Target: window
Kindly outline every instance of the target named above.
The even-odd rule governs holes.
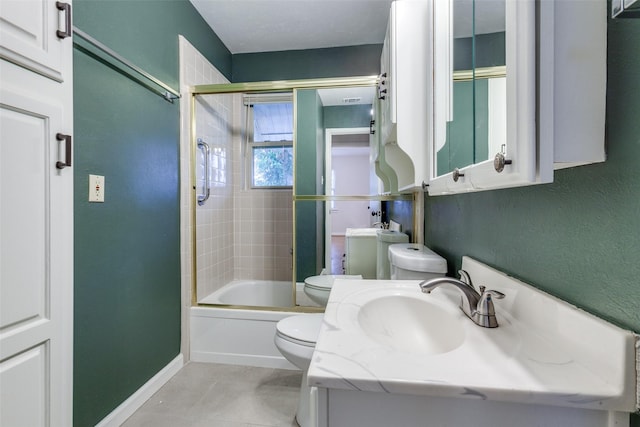
[[[273,94],[262,97],[254,96],[244,98],[248,109],[248,156],[251,188],[291,188],[293,184],[293,107],[290,94],[278,95]]]
[[[293,149],[292,145],[282,145],[280,146],[253,146],[252,149],[253,166],[252,171],[252,187],[291,187],[293,184]]]

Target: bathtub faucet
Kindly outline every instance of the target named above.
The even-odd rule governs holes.
[[[491,290],[485,290],[484,286],[480,286],[480,293],[477,292],[471,283],[469,276],[463,269],[459,272],[463,280],[447,277],[441,277],[423,281],[419,283],[422,293],[431,293],[431,291],[443,285],[452,285],[462,293],[460,305],[461,310],[475,323],[480,326],[488,328],[494,328],[499,326],[495,314],[495,308],[492,298],[502,299],[506,296],[499,291]]]

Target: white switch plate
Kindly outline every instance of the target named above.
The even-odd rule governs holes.
[[[89,175],[89,202],[104,202],[104,195],[105,177],[97,175]]]

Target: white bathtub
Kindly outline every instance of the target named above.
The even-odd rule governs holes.
[[[199,303],[212,304],[218,304],[248,306],[287,307],[293,306],[292,285],[291,281],[272,281],[250,280],[236,280],[227,284],[220,289],[209,295],[201,299]]]
[[[190,356],[192,361],[233,364],[239,365],[291,369],[298,369],[284,358],[275,346],[274,339],[277,322],[285,317],[302,314],[294,311],[281,311],[242,309],[219,307],[190,307]],[[283,307],[292,306],[291,282],[253,281],[233,281],[211,295],[202,299],[200,303],[250,306]],[[305,297],[302,291],[302,284],[298,284],[296,297],[301,299]]]

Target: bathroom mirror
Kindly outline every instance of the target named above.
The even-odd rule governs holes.
[[[443,0],[444,7],[436,8],[437,22],[453,22],[452,27],[439,26],[435,32],[434,55],[435,73],[434,98],[434,121],[433,160],[428,185],[429,196],[512,187],[546,182],[552,174],[552,162],[547,162],[553,155],[553,146],[540,148],[536,134],[537,79],[536,74],[537,54],[536,9],[540,3],[533,0],[512,1],[492,0]],[[465,73],[472,81],[466,88],[474,97],[472,105],[455,106],[454,88]],[[472,9],[473,31],[469,38],[465,32],[457,38],[455,27],[462,12],[467,12]],[[453,65],[460,54],[460,45],[470,46],[472,62],[470,69],[454,70]],[[464,113],[474,125],[464,127],[466,136],[453,142],[451,128]],[[544,4],[546,15],[553,15],[553,6]],[[457,158],[449,157],[449,152],[464,153]],[[449,141],[450,147],[438,153]],[[547,126],[548,132],[553,132],[553,126]],[[554,90],[543,94],[553,96]]]
[[[296,114],[295,132],[296,148],[296,166],[295,195],[335,195],[333,183],[336,171],[333,166],[342,167],[343,162],[331,162],[334,156],[351,158],[352,176],[358,177],[345,195],[378,195],[377,187],[369,186],[370,178],[375,179],[376,173],[370,160],[371,156],[372,121],[375,86],[356,87],[299,89],[294,91]],[[354,185],[359,182],[365,185]]]
[[[451,105],[446,124],[446,136],[437,140],[434,148],[436,164],[434,176],[440,176],[476,163],[487,161],[500,151],[506,152],[506,115],[505,8],[505,0],[451,0],[452,4],[453,22],[451,52],[451,65],[453,69],[450,82]]]
[[[192,219],[193,282],[192,289],[194,304],[301,311],[322,311],[321,307],[309,299],[303,291],[304,278],[331,269],[330,249],[333,235],[344,234],[344,230],[332,233],[333,227],[370,227],[380,220],[381,201],[406,200],[406,196],[378,195],[378,179],[371,161],[370,140],[372,105],[377,77],[371,77],[196,86],[192,88],[191,185],[193,190]],[[223,292],[229,284],[238,281],[256,286],[270,296],[261,302],[254,297],[259,292]],[[203,200],[207,182],[210,198]],[[239,293],[239,299],[225,299]]]

